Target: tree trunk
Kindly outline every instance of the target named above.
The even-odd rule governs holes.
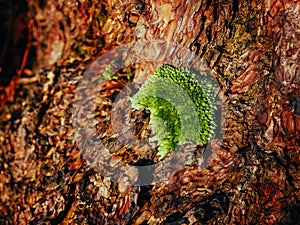
[[[299,158],[300,146],[300,3],[296,1],[229,0],[225,1],[134,1],[54,0],[46,1],[28,0],[28,17],[27,22],[32,39],[28,40],[36,49],[36,57],[33,69],[33,77],[17,76],[0,96],[6,103],[0,110],[0,164],[1,168],[0,177],[0,224],[300,224],[300,162]],[[147,49],[147,54],[163,54],[158,39],[189,50],[198,56],[220,86],[219,97],[223,114],[222,137],[216,137],[210,141],[210,151],[205,154],[204,164],[183,167],[171,173],[166,182],[149,184],[145,186],[136,186],[112,180],[100,173],[83,154],[80,141],[89,137],[75,138],[73,107],[78,100],[75,96],[78,87],[90,65],[103,55],[112,52],[109,56],[114,56],[114,50],[129,43],[142,43],[135,54],[124,53],[127,60],[136,57],[143,59],[143,50]],[[102,91],[97,129],[91,136],[108,134],[112,127],[105,119],[110,112],[111,105],[106,108],[102,100],[117,93],[131,81],[141,83],[163,62],[140,62],[127,69],[135,75],[127,80],[126,69],[118,73],[118,78],[106,82]],[[137,165],[146,161],[156,162],[155,152],[147,153],[139,151],[132,153],[116,144],[110,149],[116,149],[124,162]],[[175,153],[176,161],[166,160],[166,165],[174,168],[185,160],[180,154],[188,149],[190,145],[183,145]],[[122,171],[131,179],[141,179],[139,171],[128,171],[126,166]],[[112,137],[106,141],[105,146],[114,145]],[[111,157],[107,163],[113,163],[119,157]],[[98,75],[96,70],[91,78],[91,84]],[[164,51],[169,52],[171,47],[167,45]],[[115,58],[107,58],[107,64]],[[142,122],[150,118],[146,114]],[[92,70],[103,69],[100,65]],[[88,86],[85,97],[89,98]],[[170,60],[176,64],[176,57]]]

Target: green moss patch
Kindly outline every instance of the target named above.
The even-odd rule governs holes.
[[[168,65],[164,65],[156,70],[154,74],[149,77],[135,95],[131,99],[133,109],[139,109],[146,108],[151,111],[150,118],[150,123],[153,135],[150,141],[158,141],[158,154],[161,159],[170,152],[176,149],[177,146],[192,141],[199,145],[206,144],[213,133],[216,126],[214,119],[214,114],[216,107],[213,94],[216,87],[211,79],[207,77],[200,77],[182,68],[175,68]]]

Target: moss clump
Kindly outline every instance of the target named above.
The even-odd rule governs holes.
[[[176,149],[176,147],[189,141],[193,141],[197,144],[206,144],[213,132],[216,125],[214,121],[214,112],[216,108],[213,95],[216,86],[215,86],[210,78],[204,77],[198,77],[187,70],[182,68],[176,68],[166,65],[157,69],[142,86],[139,90],[131,99],[132,107],[136,109],[146,108],[150,110],[150,124],[154,135],[149,141],[158,140],[158,154],[161,159],[168,153]]]

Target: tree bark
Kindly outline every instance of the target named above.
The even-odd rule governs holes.
[[[4,224],[300,224],[300,174],[299,170],[300,132],[300,3],[296,1],[231,0],[227,1],[138,1],[109,0],[105,1],[63,0],[38,1],[28,0],[28,22],[32,24],[31,31],[36,51],[36,58],[33,70],[35,79],[19,78],[15,87],[14,102],[7,102],[0,110],[0,164],[1,168],[0,177],[0,222]],[[215,138],[211,143],[211,151],[205,162],[207,166],[192,166],[183,168],[171,175],[167,183],[144,186],[129,186],[112,181],[96,172],[83,157],[74,136],[72,109],[77,86],[90,64],[100,56],[120,46],[142,40],[149,41],[162,40],[178,45],[190,50],[201,58],[221,87],[220,95],[224,110],[224,129],[222,138]],[[135,78],[145,79],[159,64],[151,62],[146,62],[134,67]],[[125,80],[120,78],[115,82],[107,83],[106,94],[123,87],[121,82]],[[98,131],[103,133],[111,127],[100,119]],[[159,52],[154,45],[153,52]]]

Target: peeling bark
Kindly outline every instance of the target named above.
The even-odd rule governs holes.
[[[300,128],[299,103],[300,63],[299,1],[235,1],[127,1],[120,0],[96,1],[71,0],[47,1],[40,5],[38,1],[28,0],[28,18],[33,24],[32,33],[37,49],[37,57],[33,72],[36,79],[33,83],[19,83],[16,87],[15,101],[4,105],[0,112],[0,168],[0,221],[4,224],[243,224],[298,224],[300,220],[300,178],[299,170]],[[174,43],[195,52],[206,64],[221,86],[221,96],[225,110],[225,122],[223,139],[213,139],[206,166],[191,166],[183,168],[172,175],[167,183],[138,187],[113,182],[97,173],[82,156],[73,137],[75,131],[72,126],[72,106],[77,85],[91,62],[101,55],[118,46],[140,40],[155,40],[159,39]],[[135,81],[141,82],[157,67],[157,63],[148,62],[135,65]],[[109,111],[109,102],[106,106],[100,101],[99,106],[100,115],[98,132],[103,134],[110,129],[104,118]],[[126,78],[105,84],[105,95],[112,95],[127,84]],[[190,147],[187,145],[178,150],[178,165],[183,159],[180,152]],[[126,171],[133,176],[140,176],[134,171]],[[153,45],[153,53],[159,52]]]

